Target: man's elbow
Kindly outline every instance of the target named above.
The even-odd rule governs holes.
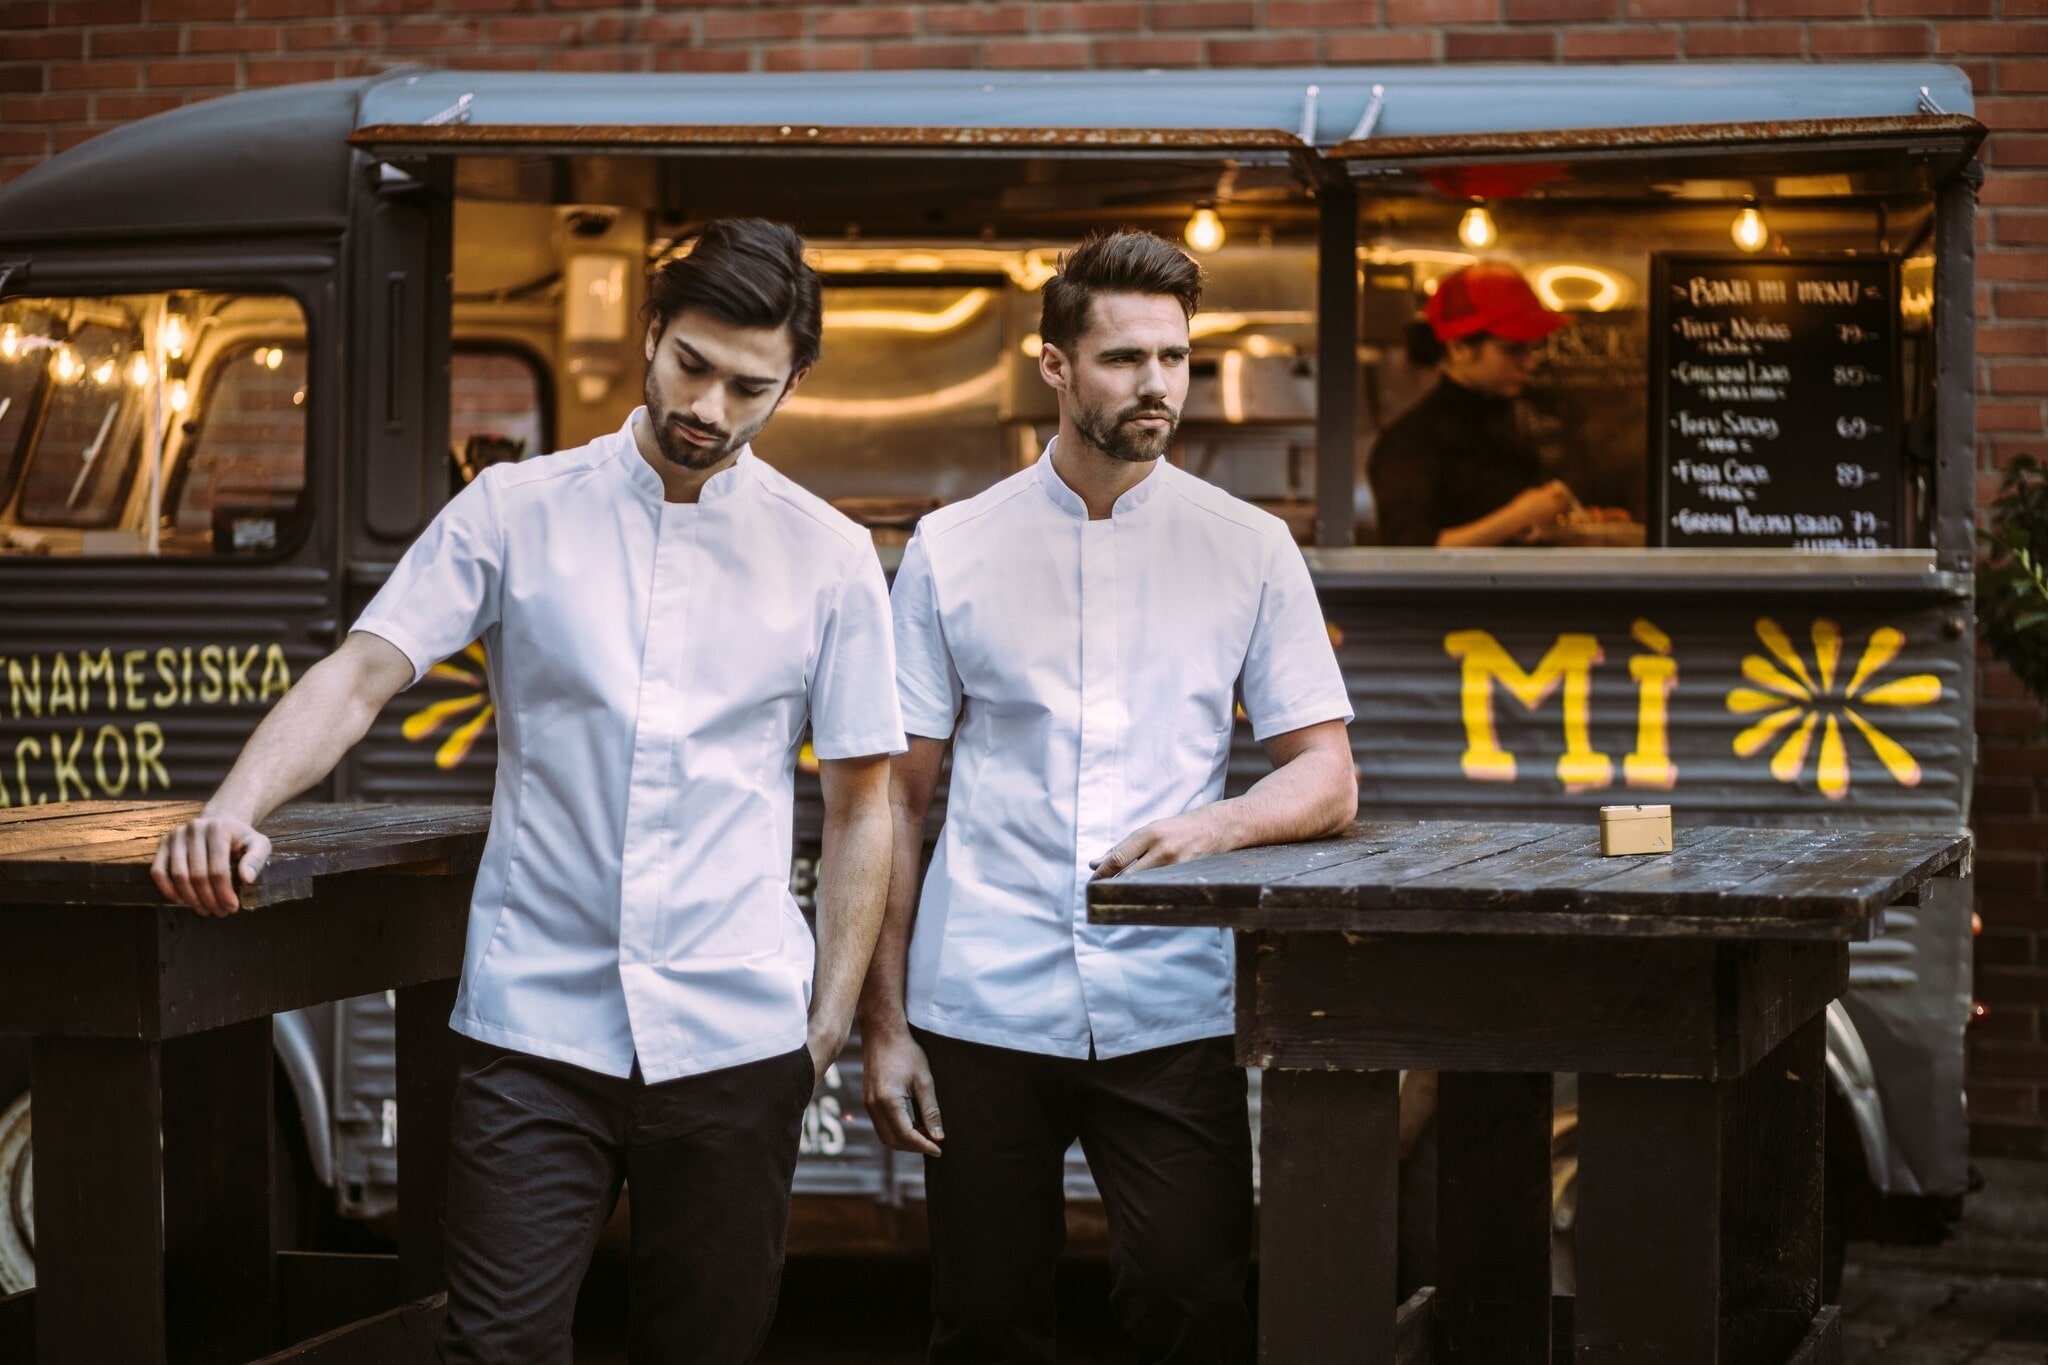
[[[1358,776],[1356,767],[1347,748],[1343,754],[1332,753],[1332,777],[1329,804],[1330,818],[1322,833],[1328,835],[1340,833],[1349,827],[1356,818],[1358,809]]]

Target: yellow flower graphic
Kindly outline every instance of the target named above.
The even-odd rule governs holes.
[[[1837,622],[1816,618],[1811,629],[1813,652],[1811,670],[1783,629],[1772,618],[1759,618],[1755,631],[1771,657],[1749,654],[1742,663],[1743,676],[1757,688],[1735,687],[1725,702],[1732,713],[1759,717],[1733,739],[1736,756],[1750,758],[1784,735],[1769,765],[1772,776],[1782,783],[1795,783],[1802,778],[1817,730],[1820,736],[1815,778],[1820,792],[1832,801],[1844,798],[1850,789],[1850,764],[1840,722],[1844,718],[1858,731],[1885,769],[1902,787],[1917,786],[1923,773],[1909,751],[1860,714],[1857,707],[1914,707],[1932,704],[1941,698],[1941,680],[1934,674],[1914,674],[1870,687],[1873,678],[1894,661],[1906,640],[1902,632],[1890,626],[1875,628],[1845,686],[1835,691],[1844,640]]]
[[[438,769],[454,769],[467,757],[481,733],[492,721],[495,712],[489,696],[485,653],[481,642],[473,642],[459,657],[474,663],[474,670],[457,666],[453,660],[435,664],[426,676],[446,680],[474,689],[466,693],[427,705],[409,716],[402,722],[402,733],[407,740],[417,742],[436,734],[443,726],[472,711],[477,713],[458,724],[437,749],[434,760]]]

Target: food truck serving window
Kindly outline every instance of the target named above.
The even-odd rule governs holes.
[[[15,298],[0,304],[0,555],[251,557],[276,553],[291,539],[305,512],[307,370],[304,315],[287,296],[164,291],[114,296]]]

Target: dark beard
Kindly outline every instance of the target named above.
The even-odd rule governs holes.
[[[690,422],[679,413],[661,407],[653,388],[652,368],[643,382],[643,398],[651,431],[662,455],[673,464],[695,471],[710,468],[722,462],[751,436],[751,432],[736,436]],[[700,446],[687,440],[677,428],[684,428],[714,437],[713,444]]]
[[[1179,420],[1179,413],[1164,405],[1135,404],[1117,413],[1113,420],[1105,420],[1098,410],[1084,409],[1074,414],[1075,428],[1092,447],[1117,460],[1133,463],[1145,463],[1159,460],[1168,450]],[[1145,431],[1129,424],[1142,416],[1165,416],[1168,425],[1156,431]]]

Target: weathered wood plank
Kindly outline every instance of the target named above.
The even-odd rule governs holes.
[[[1786,1360],[1808,1335],[1820,1306],[1824,1185],[1823,1126],[1826,1023],[1816,1014],[1725,1090],[1721,1198],[1721,1285],[1720,1360],[1728,1362]]]
[[[1433,1365],[1436,1360],[1436,1308],[1434,1288],[1425,1286],[1401,1304],[1396,1316],[1395,1331],[1395,1365]]]
[[[435,1339],[446,1307],[446,1294],[437,1294],[312,1339],[265,1358],[253,1365],[436,1365]]]
[[[397,1075],[399,1110],[407,1126],[399,1154],[399,1289],[409,1297],[432,1293],[445,1287],[444,1253],[450,1120],[463,1039],[448,1026],[459,983],[449,979],[402,987],[397,994]]]
[[[1839,1306],[1824,1306],[1816,1315],[1808,1334],[1788,1360],[1785,1365],[1841,1365],[1844,1358]]]
[[[1443,1072],[1439,1077],[1437,1128],[1438,1332],[1446,1360],[1510,1365],[1548,1365],[1551,1353],[1550,1155],[1552,1124],[1552,1079],[1549,1072],[1522,1074]]]

